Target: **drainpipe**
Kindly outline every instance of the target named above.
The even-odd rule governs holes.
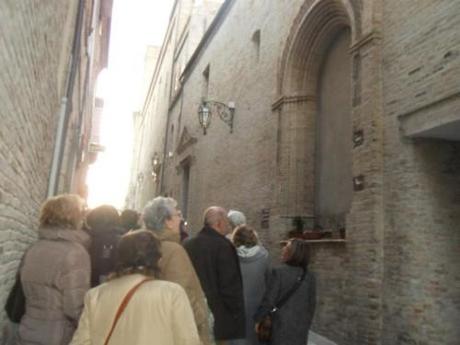
[[[164,188],[164,174],[167,158],[167,154],[169,135],[169,127],[171,115],[172,110],[168,109],[166,125],[166,129],[165,138],[163,149],[163,163],[161,167],[160,180],[160,195],[163,196],[165,195]],[[168,107],[169,109],[169,104]]]
[[[62,164],[69,118],[72,108],[72,94],[75,82],[76,73],[78,66],[80,49],[81,33],[83,18],[85,0],[79,0],[79,4],[75,29],[72,51],[69,62],[70,68],[67,79],[66,86],[66,93],[64,97],[62,97],[59,112],[59,117],[54,150],[52,159],[47,192],[47,198],[57,194],[59,182],[59,176]]]
[[[166,161],[169,157],[168,150],[169,132],[170,130],[169,128],[171,120],[172,113],[172,109],[168,109],[166,128],[165,140],[163,150],[163,163],[161,167],[160,178],[160,195],[165,195],[164,184],[164,177],[166,165]],[[180,99],[180,107],[179,116],[182,117],[183,102],[185,90],[181,90]],[[181,130],[178,127],[177,131]],[[173,138],[170,139],[173,140]]]

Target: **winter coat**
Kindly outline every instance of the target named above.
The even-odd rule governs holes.
[[[183,288],[177,284],[160,280],[153,280],[142,284],[132,296],[115,327],[109,342],[110,345],[126,345],[130,344],[143,345],[199,345],[200,343],[189,301]],[[139,274],[132,274],[111,280],[89,291],[85,297],[85,306],[77,329],[70,345],[103,345],[110,330],[117,311],[122,301],[130,289],[146,278]]]
[[[245,344],[252,345],[258,345],[259,343],[254,329],[255,325],[253,318],[260,304],[265,291],[265,281],[268,270],[269,261],[267,250],[263,247],[258,245],[250,248],[243,246],[237,247],[237,252],[241,268],[243,283],[244,298],[246,317],[246,340]]]
[[[314,314],[316,301],[316,294],[315,279],[312,273],[307,270],[304,280],[300,286],[283,306],[278,311],[273,314],[273,321],[272,338],[269,345],[304,345],[307,343],[308,333]],[[295,284],[297,278],[302,275],[303,269],[300,267],[285,265],[274,268],[269,276],[266,291],[255,317],[255,321],[258,322],[282,299]]]
[[[180,235],[175,233],[170,230],[165,230],[154,233],[161,242],[161,248],[162,258],[159,263],[161,273],[159,278],[168,281],[176,283],[184,288],[190,301],[191,306],[193,311],[199,334],[203,345],[207,345],[211,344],[210,334],[211,334],[208,322],[209,318],[209,314],[206,299],[199,280],[194,268],[186,251],[179,243],[180,239]]]
[[[94,287],[104,282],[115,267],[116,257],[116,249],[118,241],[120,237],[120,230],[115,228],[113,229],[97,228],[95,229],[91,229],[89,233],[91,237],[90,253],[91,263],[91,287]]]
[[[243,290],[241,272],[236,250],[230,241],[213,229],[209,227],[205,227],[193,238],[185,242],[184,246],[188,253],[199,278],[215,320],[214,328],[214,332],[216,340],[224,340],[244,338],[246,329]]]
[[[30,247],[25,255],[23,265],[20,271],[20,275],[26,301],[26,310],[19,327],[19,344],[24,345],[32,344],[55,345],[65,345],[69,343],[77,325],[83,305],[84,296],[90,287],[90,259],[86,247],[89,242],[89,236],[84,231],[67,229],[43,228],[39,230],[39,240]]]

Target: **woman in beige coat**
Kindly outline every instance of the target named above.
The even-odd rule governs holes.
[[[19,330],[19,344],[24,345],[67,345],[70,341],[77,325],[83,305],[84,296],[90,286],[90,259],[86,247],[89,243],[89,236],[80,229],[84,215],[84,201],[76,195],[61,195],[48,199],[44,204],[40,217],[39,240],[30,247],[26,252],[20,274],[26,302],[26,311],[20,323]]]
[[[194,315],[202,345],[208,345],[213,343],[213,337],[211,333],[211,328],[209,324],[210,316],[205,296],[198,277],[187,253],[184,248],[180,245],[180,225],[182,218],[181,212],[177,209],[177,203],[173,198],[157,197],[148,203],[144,209],[142,217],[144,224],[147,229],[152,231],[161,242],[162,259],[160,262],[161,279],[177,283],[184,288],[188,296]]]
[[[142,230],[136,230],[124,235],[118,244],[116,271],[113,277],[107,282],[90,290],[85,297],[85,306],[76,332],[70,345],[101,345],[105,343],[112,327],[114,329],[107,344],[114,345],[199,345],[199,339],[191,308],[186,294],[182,287],[174,283],[154,279],[158,274],[158,260],[160,259],[159,242],[150,231]],[[139,283],[141,283],[128,302],[114,327],[114,320],[118,309],[128,292]]]

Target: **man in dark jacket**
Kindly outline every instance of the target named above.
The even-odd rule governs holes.
[[[218,344],[225,344],[226,340],[245,338],[245,312],[241,272],[236,251],[231,242],[225,237],[231,230],[225,209],[215,206],[207,209],[204,214],[204,227],[197,236],[187,241],[184,246],[189,255],[197,273],[215,319],[214,334]]]

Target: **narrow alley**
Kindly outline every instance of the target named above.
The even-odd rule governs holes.
[[[128,343],[170,345],[261,345],[266,321],[271,345],[460,345],[460,1],[336,0],[104,0],[32,1],[4,0],[0,2],[0,276],[0,344],[119,344]]]

